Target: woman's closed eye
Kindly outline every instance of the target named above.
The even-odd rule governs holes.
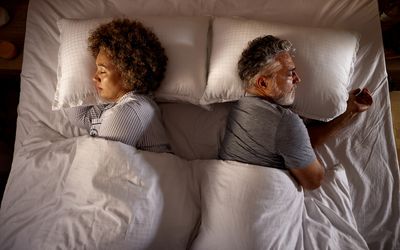
[[[105,74],[107,72],[104,66],[100,66],[98,67],[97,68],[97,73],[100,74]]]

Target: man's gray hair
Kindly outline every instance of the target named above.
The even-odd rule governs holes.
[[[291,41],[280,39],[271,35],[266,35],[268,36],[259,37],[249,42],[248,47],[243,51],[240,59],[238,63],[238,73],[241,80],[245,82],[246,88],[249,84],[251,85],[255,76],[268,66],[273,66],[276,61],[275,59],[278,54],[282,52],[292,52],[293,50]]]

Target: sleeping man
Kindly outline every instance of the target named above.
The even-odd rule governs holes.
[[[218,157],[224,160],[231,160],[268,167],[287,169],[304,189],[314,189],[319,187],[324,176],[324,169],[315,154],[313,148],[325,142],[327,138],[333,135],[351,121],[353,117],[369,108],[373,101],[370,92],[366,89],[357,89],[350,91],[346,111],[335,119],[325,123],[311,123],[307,127],[299,116],[291,111],[288,107],[294,103],[296,85],[300,83],[300,79],[295,70],[295,65],[290,54],[293,45],[288,41],[270,35],[254,39],[243,52],[238,63],[238,73],[244,85],[245,95],[234,104],[230,112],[224,137]]]
[[[166,68],[167,59],[164,49],[155,34],[139,22],[126,19],[117,19],[105,24],[101,25],[91,33],[88,40],[91,53],[95,57],[97,69],[93,77],[93,82],[101,99],[109,103],[104,105],[71,108],[66,110],[70,120],[76,126],[86,128],[91,135],[125,143],[141,149],[156,152],[170,152],[170,148],[157,104],[153,101],[149,94],[157,89],[163,79]]]

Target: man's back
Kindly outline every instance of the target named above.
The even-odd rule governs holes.
[[[310,143],[306,128],[299,117],[291,111],[276,104],[271,103],[259,97],[244,97],[234,104],[228,118],[228,122],[224,138],[219,154],[220,159],[231,160],[269,167],[286,169],[292,167],[301,167],[305,166],[315,159],[315,155]]]

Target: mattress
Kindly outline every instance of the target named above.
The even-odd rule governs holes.
[[[296,249],[343,248],[398,249],[400,245],[400,204],[399,167],[393,132],[388,87],[377,2],[368,0],[354,1],[347,0],[307,1],[276,0],[260,1],[223,0],[219,1],[177,0],[166,1],[88,0],[67,1],[57,0],[31,0],[28,10],[14,156],[12,167],[0,211],[0,240],[6,248],[19,249],[26,247],[41,249],[53,248],[55,243],[60,243],[61,248],[81,247],[110,249],[118,240],[118,249],[132,246],[136,249],[177,249],[190,247],[194,249],[258,249],[287,247]],[[361,37],[349,89],[367,87],[372,93],[374,103],[368,111],[360,115],[336,136],[317,149],[317,155],[328,171],[328,182],[319,190],[296,193],[297,187],[288,184],[282,194],[292,198],[295,204],[267,209],[269,202],[277,202],[273,193],[256,195],[253,200],[248,200],[234,192],[253,194],[269,188],[278,192],[272,184],[265,184],[258,176],[288,180],[288,175],[274,170],[261,170],[245,164],[237,170],[238,163],[228,163],[215,160],[223,134],[230,103],[212,104],[208,109],[188,103],[159,102],[167,132],[176,155],[154,155],[148,152],[130,151],[122,144],[88,137],[86,132],[71,126],[63,110],[53,111],[52,106],[57,83],[57,66],[60,41],[57,20],[62,18],[83,19],[130,16],[173,16],[243,17],[252,19],[313,27],[343,29],[357,32]],[[100,168],[101,157],[93,163],[79,152],[94,152],[97,145],[102,145],[100,152],[115,152],[115,160],[122,155],[143,167],[123,172],[137,187],[140,181],[131,176],[140,171],[143,180],[152,183],[145,191],[129,190],[129,194],[146,203],[130,202],[128,198],[116,196],[125,189],[117,180],[114,187],[104,180],[109,174],[98,175],[93,169],[107,173],[109,168]],[[93,191],[98,183],[114,198],[109,201],[120,205],[104,208],[111,209],[124,220],[103,217],[102,211],[94,213],[83,209],[91,192],[95,192],[96,205],[104,194]],[[277,225],[289,215],[293,216],[295,225],[283,223],[281,228],[265,230],[263,226],[273,223]],[[100,216],[91,222],[108,224],[103,229],[95,230],[83,222],[91,216]],[[244,216],[248,210],[255,210],[260,219]],[[185,219],[176,222],[177,203],[181,205],[179,212]],[[246,185],[247,178],[254,178],[254,186]],[[95,167],[76,172],[82,165]],[[107,229],[109,234],[100,245],[96,240],[105,237]],[[229,207],[235,199],[244,203]],[[171,172],[164,171],[160,166],[170,166]],[[268,238],[275,244],[259,243]],[[89,180],[100,180],[91,184],[84,184]],[[178,185],[175,179],[186,180]],[[49,187],[57,187],[53,194]],[[78,194],[77,187],[81,187],[82,194]],[[301,213],[295,211],[301,206]],[[223,231],[225,235],[214,234]],[[227,229],[242,228],[238,231]]]

